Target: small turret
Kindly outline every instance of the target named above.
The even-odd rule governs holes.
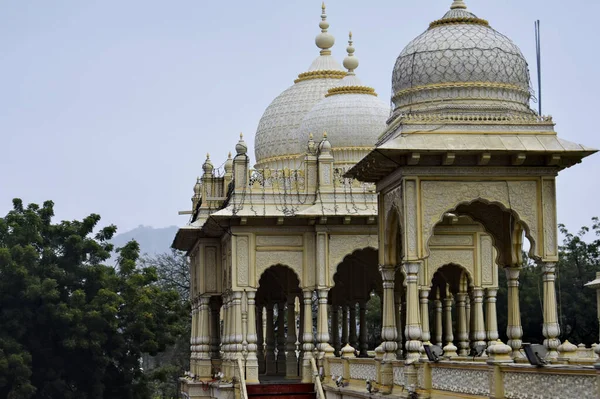
[[[204,172],[204,176],[207,176],[212,175],[214,168],[214,167],[210,159],[210,154],[207,153],[207,157],[202,167],[202,168]]]

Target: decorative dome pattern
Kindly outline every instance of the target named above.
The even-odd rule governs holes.
[[[347,76],[330,89],[327,94],[304,118],[298,132],[299,137],[307,137],[311,134],[319,136],[326,133],[329,145],[333,147],[334,151],[343,151],[346,155],[341,157],[343,163],[355,164],[364,156],[365,152],[373,148],[378,138],[385,128],[387,119],[390,113],[389,107],[377,97],[374,89],[363,85],[354,72],[359,65],[359,61],[354,55],[355,50],[353,46],[352,33],[349,34],[349,44],[347,48],[348,55],[344,60],[344,66],[349,69]]]
[[[429,29],[408,44],[397,59],[392,77],[393,97],[396,113],[420,112],[485,110],[487,112],[518,112],[531,113],[529,106],[530,92],[529,88],[530,78],[527,63],[519,48],[508,38],[491,28],[488,23],[463,8],[454,6],[441,20],[432,22]]]
[[[299,132],[300,137],[308,137],[311,132],[318,138],[325,132],[334,150],[343,148],[370,149],[374,146],[379,136],[384,130],[386,126],[386,121],[390,114],[390,108],[376,96],[365,94],[337,94],[325,98],[321,101],[304,117]],[[302,142],[304,148],[307,146]]]
[[[269,106],[264,113],[259,123],[255,138],[255,149],[256,163],[260,164],[277,157],[305,154],[308,135],[299,135],[297,131],[305,114],[318,102],[323,99],[328,90],[336,84],[341,79],[331,78],[316,78],[314,79],[302,80],[292,86],[279,95]]]

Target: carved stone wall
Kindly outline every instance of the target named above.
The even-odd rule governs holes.
[[[343,366],[341,363],[335,362],[330,362],[330,371],[331,375],[338,376],[342,376],[343,374]]]
[[[460,368],[454,368],[432,367],[432,388],[439,390],[474,395],[489,396],[489,372],[486,370],[472,370]]]
[[[487,181],[483,182],[465,181],[421,181],[421,212],[422,228],[421,235],[423,243],[427,243],[431,236],[435,225],[440,221],[445,213],[451,211],[461,204],[466,204],[478,200],[498,204],[505,208],[514,210],[522,221],[527,227],[537,253],[539,253],[539,249],[536,245],[539,241],[539,232],[541,228],[538,224],[538,210],[540,202],[538,196],[538,181]],[[425,244],[424,252],[428,250]]]
[[[497,268],[495,264],[495,251],[491,236],[482,234],[479,238],[480,240],[480,252],[479,250],[481,273],[481,280],[482,286],[498,286],[497,277]]]
[[[598,378],[593,375],[570,375],[550,373],[514,372],[506,372],[504,375],[504,382],[505,398],[512,399],[544,399],[567,398],[595,398],[598,391]]]
[[[236,237],[236,250],[237,268],[236,272],[237,278],[237,285],[241,287],[247,287],[249,284],[249,282],[250,252],[249,254],[250,247],[249,242],[250,238],[247,236],[243,236],[241,235]]]
[[[350,363],[350,378],[353,379],[367,380],[368,379],[372,380],[372,381],[377,379],[376,371],[376,367],[373,361],[371,364],[361,363]]]
[[[395,385],[405,386],[405,379],[404,366],[402,365],[395,365],[393,369],[393,381]]]
[[[261,276],[265,270],[274,265],[282,265],[288,267],[294,271],[302,286],[303,255],[303,251],[256,251],[256,281],[259,281]]]
[[[452,263],[463,267],[469,274],[472,280],[473,278],[474,280],[476,263],[475,258],[475,251],[472,249],[450,249],[432,248],[430,251],[430,255],[427,260],[428,276],[427,282],[430,284],[436,271],[443,266]]]
[[[555,183],[554,179],[544,179],[542,185],[542,197],[544,245],[544,257],[548,259],[554,258],[558,256],[557,228],[556,211],[556,200]]]

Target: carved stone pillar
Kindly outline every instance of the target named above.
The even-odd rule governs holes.
[[[303,342],[303,347],[304,353],[303,357],[302,380],[303,383],[313,383],[312,373],[312,369],[310,361],[313,357],[313,337],[312,308],[312,290],[305,290],[303,293],[304,315]]]
[[[367,357],[368,355],[367,331],[366,314],[366,300],[362,299],[359,303],[359,322],[360,326],[359,341],[359,357]]]
[[[380,372],[381,383],[385,388],[383,392],[391,392],[393,385],[393,366],[392,362],[396,360],[397,340],[397,334],[395,308],[394,293],[395,277],[396,267],[389,265],[383,265],[379,268],[381,273],[383,282],[383,297],[382,320],[382,331],[381,335],[382,341],[381,347],[384,352],[381,365]],[[414,305],[416,309],[417,325],[418,327],[418,293],[415,291],[417,298]]]
[[[210,340],[211,348],[211,359],[218,359],[221,357],[220,352],[220,341],[221,337],[220,324],[220,315],[221,301],[216,297],[212,297],[210,304],[211,315],[210,320],[211,342]]]
[[[247,345],[246,372],[246,384],[259,384],[258,374],[259,376],[258,350],[257,342],[258,340],[256,328],[257,324],[255,300],[256,292],[250,290],[247,294],[247,333],[246,337]]]
[[[544,340],[544,344],[548,350],[547,358],[552,359],[558,359],[558,354],[557,349],[560,344],[558,337],[560,334],[560,328],[557,315],[557,307],[555,287],[555,268],[556,264],[552,262],[541,262],[541,265],[543,273],[543,290],[544,294],[543,309],[544,313],[543,334],[546,339]]]
[[[444,354],[450,357],[457,356],[457,349],[453,343],[454,337],[453,333],[452,316],[452,310],[453,298],[451,293],[447,291],[446,297],[444,300],[444,320],[445,334],[444,339],[446,343],[444,347]]]
[[[341,345],[342,347],[349,343],[349,339],[348,341],[349,333],[348,308],[349,307],[345,304],[344,303],[341,307],[342,311],[342,332]]]
[[[486,334],[488,342],[488,348],[492,343],[496,343],[499,337],[497,318],[496,297],[498,289],[494,288],[488,288],[486,291]]]
[[[397,344],[396,355],[397,359],[401,359],[403,352],[403,333],[402,329],[403,323],[402,317],[403,315],[402,308],[403,308],[401,292],[396,290],[394,293],[394,304],[395,306],[394,311],[396,324],[397,338]]]
[[[518,286],[519,288],[519,281],[520,267],[506,267],[505,270],[507,278],[508,292],[508,312],[507,333],[508,341],[507,343],[513,350],[512,358],[519,358],[523,356],[520,352],[522,344],[522,338],[523,332],[521,322],[519,295]]]
[[[233,291],[233,298],[232,302],[233,306],[233,317],[234,319],[233,324],[234,328],[233,335],[233,343],[232,347],[233,357],[231,357],[235,360],[243,357],[243,339],[244,341],[242,326],[242,292],[238,291]]]
[[[330,344],[328,312],[328,295],[329,289],[320,289],[317,291],[318,297],[317,341],[318,342],[319,358],[321,359],[326,356],[332,356],[334,351]]]
[[[436,332],[435,340],[436,344],[441,348],[443,347],[443,325],[442,321],[443,319],[442,302],[440,298],[439,286],[436,291],[435,308],[435,334]]]
[[[351,302],[349,306],[349,345],[353,347],[354,349],[358,349],[357,341],[358,339],[357,335],[356,314],[356,303]]]
[[[266,375],[276,375],[277,371],[277,367],[275,353],[275,349],[274,318],[274,314],[273,303],[267,303],[266,320]]]
[[[406,341],[407,359],[414,359],[419,357],[422,344],[421,337],[421,329],[419,317],[419,310],[418,275],[420,264],[418,263],[406,263],[403,265],[406,276],[406,326],[405,331]]]
[[[296,333],[296,327],[295,300],[295,296],[289,295],[287,305],[287,327],[286,350],[286,377],[293,378],[298,376],[298,363],[296,355],[296,342],[297,338]]]
[[[276,303],[278,307],[277,324],[277,375],[286,375],[286,365],[285,342],[285,302]]]
[[[467,331],[466,301],[468,294],[465,292],[459,292],[456,296],[457,324],[457,336],[459,352],[457,353],[461,356],[467,356],[469,352],[469,337]]]
[[[470,342],[472,334],[471,321],[471,296],[469,293],[466,299],[465,305],[466,321],[467,335],[469,338],[469,342]]]
[[[303,297],[302,292],[299,297],[299,323],[298,344],[299,342],[298,348],[299,376],[301,376],[302,372],[302,363],[304,356],[303,342],[304,330],[304,316],[305,318],[304,311],[305,313]]]
[[[224,360],[228,358],[229,354],[228,349],[229,351],[229,331],[230,327],[229,318],[229,295],[224,293],[223,298],[223,320],[222,343],[222,357]]]
[[[339,306],[335,305],[332,305],[331,315],[332,319],[331,323],[332,345],[334,348],[334,352],[335,356],[339,356],[341,348],[340,336],[339,327]]]
[[[474,326],[474,330],[472,334],[473,340],[473,346],[480,345],[486,345],[486,333],[484,320],[483,303],[483,294],[484,296],[483,288],[479,287],[475,287],[473,290],[473,298],[474,310],[473,314],[475,318],[473,325]]]
[[[258,371],[260,375],[266,373],[265,350],[264,349],[265,340],[264,340],[263,317],[264,317],[263,312],[264,306],[261,304],[257,306],[256,315],[257,345]]]
[[[195,367],[196,369],[196,359],[197,355],[196,351],[197,339],[197,325],[198,305],[196,300],[191,300],[191,314],[192,320],[191,324],[190,347],[190,354],[191,352],[190,361],[190,371],[194,373],[196,372]]]
[[[422,332],[421,336],[423,342],[429,342],[431,338],[430,330],[429,317],[429,295],[430,291],[429,287],[422,287],[419,293],[420,297],[421,323],[421,328]]]

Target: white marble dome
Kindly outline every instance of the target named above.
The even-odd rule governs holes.
[[[338,83],[345,73],[340,65],[332,57],[328,56],[327,69],[315,69],[311,67],[308,72],[317,72],[316,78],[298,81],[274,99],[265,111],[259,122],[255,138],[255,154],[257,164],[262,164],[279,157],[292,156],[305,153],[308,136],[298,137],[297,132],[303,117],[318,102],[323,99],[328,90]],[[339,73],[332,75],[331,70]],[[317,68],[325,68],[318,64]],[[321,77],[317,74],[322,71]]]
[[[479,18],[467,10],[463,1],[456,0],[443,18],[431,23],[429,29],[409,43],[400,54],[396,62],[392,77],[393,101],[396,113],[433,112],[449,112],[532,113],[529,107],[530,93],[530,77],[526,60],[520,50],[510,39],[491,28],[487,21]]]
[[[344,69],[331,55],[331,48],[334,44],[334,38],[327,30],[329,26],[324,5],[319,26],[322,32],[315,37],[315,43],[320,50],[320,56],[315,59],[307,71],[299,75],[294,84],[282,93],[268,106],[259,122],[255,137],[256,168],[268,167],[277,163],[282,160],[293,167],[298,159],[305,154],[308,136],[298,136],[298,129],[305,114],[310,111],[313,106],[324,97],[328,90],[341,80],[346,74]]]
[[[316,139],[320,139],[325,132],[334,151],[343,151],[347,154],[335,158],[346,163],[354,164],[359,161],[367,152],[373,148],[378,138],[386,128],[386,121],[390,115],[390,107],[379,98],[371,88],[365,86],[353,75],[349,75],[328,92],[327,96],[320,101],[306,114],[298,131],[300,137],[307,138],[312,133]]]

